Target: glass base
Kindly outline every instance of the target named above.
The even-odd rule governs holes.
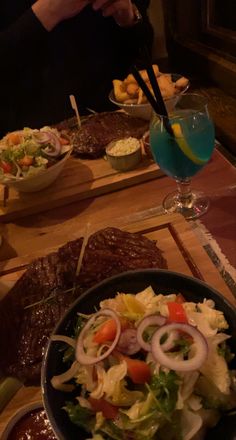
[[[179,192],[175,191],[175,192],[171,193],[164,198],[163,202],[163,206],[166,212],[171,213],[179,213],[183,215],[187,220],[195,219],[201,216],[207,212],[210,203],[208,198],[202,193],[194,191],[191,193],[191,197],[185,200],[185,203],[181,200]]]

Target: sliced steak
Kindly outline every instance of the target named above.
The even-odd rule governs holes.
[[[79,278],[79,285],[83,288],[87,288],[113,275],[129,270],[144,268],[167,268],[167,264],[161,252],[157,247],[154,241],[152,241],[140,234],[129,233],[115,228],[107,228],[92,235],[89,240],[83,260],[83,264],[81,270]]]
[[[90,116],[82,122],[81,129],[72,132],[73,151],[75,155],[86,157],[95,158],[102,156],[108,143],[114,140],[121,139],[128,137],[132,137],[141,138],[145,131],[148,129],[149,123],[139,118],[132,117],[122,112],[105,112]]]
[[[30,264],[27,270],[7,295],[0,303],[0,364],[0,369],[4,374],[16,376],[27,384],[38,384],[40,380],[41,361],[48,338],[58,321],[72,302],[85,290],[103,279],[130,269],[147,268],[166,268],[167,264],[155,242],[139,234],[133,234],[114,228],[107,228],[92,235],[87,244],[79,277],[75,281],[75,273],[83,239],[74,240],[61,247],[58,251],[36,260]],[[76,289],[71,289],[76,281]]]
[[[72,286],[78,258],[82,243],[82,238],[64,246],[57,252],[52,253],[45,257],[40,258],[31,263],[26,271],[11,290],[3,299],[0,303],[0,352],[5,354],[0,357],[0,371],[8,375],[12,375],[17,377],[21,380],[32,383],[39,383],[41,363],[44,348],[46,344],[48,337],[55,325],[68,307],[75,298],[71,291],[65,291]]]

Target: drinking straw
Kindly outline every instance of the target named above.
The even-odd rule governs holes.
[[[195,158],[186,140],[183,136],[184,135],[178,136],[175,130],[173,130],[169,120],[168,115],[162,95],[159,87],[158,82],[153,69],[152,62],[151,58],[146,46],[142,48],[145,62],[147,67],[146,68],[149,79],[154,93],[156,105],[154,106],[158,108],[157,114],[164,116],[163,121],[164,126],[167,132],[173,137],[175,142],[184,154],[191,160],[196,163],[197,158]],[[141,88],[141,81],[139,84]],[[139,76],[141,76],[138,71]],[[137,77],[138,79],[138,74]],[[154,109],[156,112],[155,108]]]
[[[72,109],[74,110],[76,115],[78,126],[78,128],[81,128],[81,122],[79,114],[77,105],[76,100],[74,95],[71,95],[69,96]]]
[[[153,109],[156,113],[160,114],[160,109],[150,90],[140,74],[136,66],[133,66],[131,69],[133,75],[135,79],[139,85],[143,92]]]
[[[173,136],[173,131],[170,124],[164,102],[162,96],[161,97],[161,101],[155,99],[152,94],[150,90],[140,74],[136,66],[135,66],[131,68],[131,70],[133,75],[143,92],[153,109],[156,114],[164,116],[163,121],[165,128],[170,135]],[[158,94],[158,89],[161,96],[161,93],[158,84],[155,85],[156,91],[155,96],[156,98],[156,93]],[[151,70],[147,70],[148,76]],[[153,71],[154,77],[155,75]]]
[[[143,91],[154,110],[158,115],[164,116],[163,121],[165,128],[169,134],[173,136],[173,131],[170,123],[168,118],[168,114],[166,108],[159,86],[158,82],[153,69],[151,57],[149,52],[145,44],[142,48],[143,56],[145,62],[147,73],[154,93],[155,99],[150,92],[149,94],[149,89],[139,73],[138,69],[135,68],[136,71],[132,70],[136,80]],[[153,97],[150,101],[150,94]]]
[[[164,101],[161,93],[157,79],[153,69],[152,62],[150,55],[146,46],[144,46],[143,49],[143,53],[146,66],[147,73],[153,90],[155,98],[159,108],[159,114],[168,118],[168,115]]]

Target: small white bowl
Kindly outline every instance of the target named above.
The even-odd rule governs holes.
[[[128,104],[117,102],[114,95],[114,91],[112,90],[109,95],[109,99],[110,101],[128,114],[134,117],[140,118],[146,120],[150,120],[152,115],[152,108],[150,104],[149,103],[139,104]]]
[[[152,116],[153,109],[149,103],[139,104],[128,104],[122,103],[117,101],[114,95],[114,90],[112,90],[109,95],[109,99],[110,101],[128,114],[134,117],[138,117],[145,120],[150,120]],[[188,84],[179,92],[169,98],[163,99],[168,113],[172,111],[177,103],[181,95],[187,91],[190,85],[188,80]],[[173,82],[175,82],[183,76],[179,74],[170,74]],[[166,75],[168,74],[163,74]]]
[[[6,426],[1,436],[1,440],[8,440],[10,434],[12,430],[18,421],[19,421],[27,414],[36,409],[40,408],[44,409],[43,402],[41,401],[38,401],[31,403],[23,406],[18,410],[17,411],[9,421]]]
[[[72,151],[72,149],[67,152],[63,158],[53,165],[34,176],[28,177],[21,177],[18,179],[5,179],[1,183],[20,192],[30,193],[42,190],[46,188],[54,182],[61,172],[70,156]]]
[[[128,153],[124,151],[124,154],[120,153],[121,154],[117,155],[112,154],[112,151],[117,142],[118,141],[114,141],[110,142],[106,148],[106,153],[107,159],[111,166],[118,171],[124,172],[129,171],[133,169],[139,164],[142,159],[142,155],[141,144],[139,140],[135,139],[137,142],[137,147],[133,151]],[[121,141],[124,143],[124,148],[125,146],[125,138]]]

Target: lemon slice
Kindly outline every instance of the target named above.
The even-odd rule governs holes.
[[[203,160],[197,157],[192,151],[187,142],[183,136],[183,131],[182,133],[181,127],[179,123],[175,123],[171,124],[172,129],[177,143],[182,152],[184,153],[186,157],[194,163],[198,165],[202,165],[206,163],[207,161],[208,160]]]

